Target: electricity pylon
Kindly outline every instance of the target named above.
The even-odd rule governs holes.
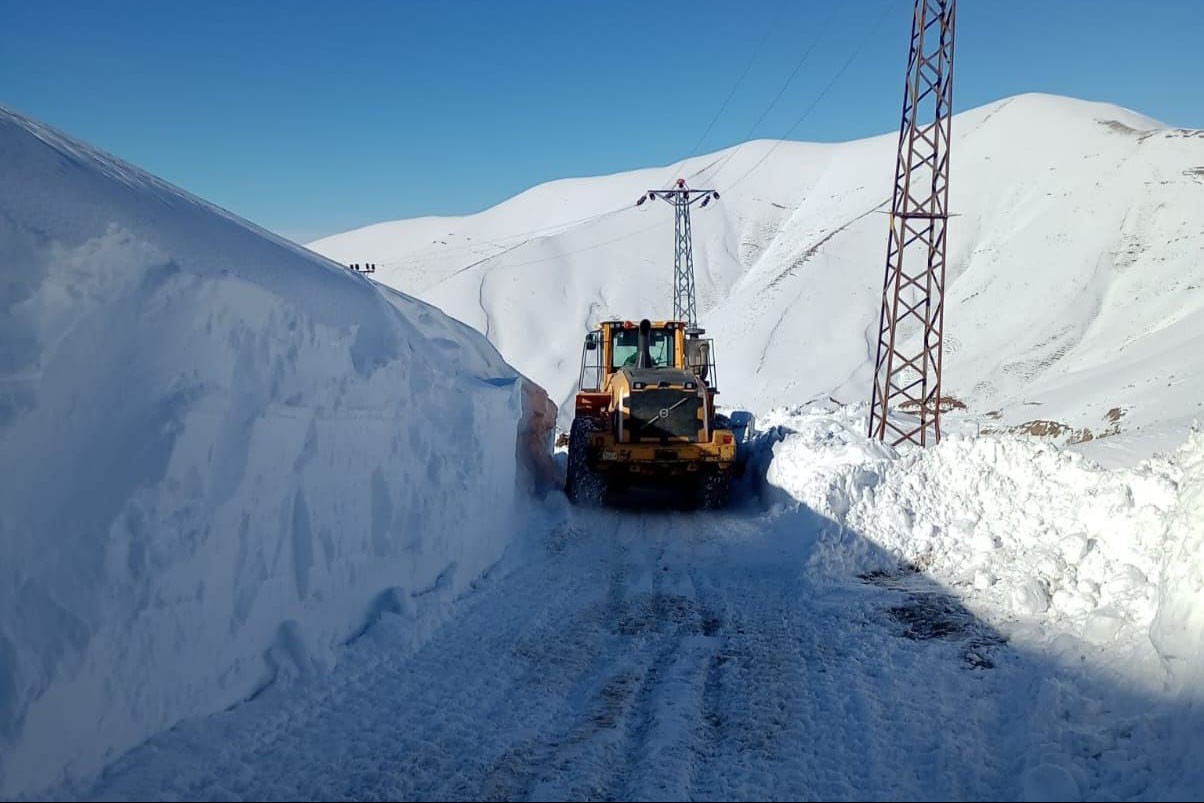
[[[913,22],[897,157],[869,429],[869,436],[896,444],[908,441],[922,445],[939,442],[943,343],[944,294],[955,17],[956,0],[915,0]]]
[[[685,180],[679,178],[674,188],[667,190],[650,190],[637,201],[637,206],[648,200],[663,200],[675,206],[675,269],[673,311],[673,320],[685,320],[691,329],[697,328],[697,311],[692,251],[692,234],[690,218],[690,207],[697,202],[704,208],[711,200],[719,200],[719,192],[709,189],[694,189],[686,187]]]

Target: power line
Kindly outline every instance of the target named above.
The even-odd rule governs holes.
[[[673,164],[667,177],[662,183],[662,189],[671,190],[675,180],[675,174],[679,173],[682,165],[696,154],[708,135],[727,107],[737,91],[749,73],[753,65],[764,48],[776,25],[770,25],[766,30],[759,44],[754,50],[743,71],[728,93],[726,97],[687,156]],[[775,20],[779,22],[785,7]],[[701,171],[696,171],[691,177],[698,175]]]
[[[431,286],[437,286],[465,272],[486,262],[518,249],[536,239],[541,239],[540,235],[532,234],[521,241],[494,254],[486,256],[465,266],[455,270]],[[556,226],[550,228],[558,228],[571,225],[582,225],[588,222],[592,222],[631,209],[630,204],[592,216]],[[541,260],[536,260],[531,263],[519,263],[522,264],[533,264]],[[549,231],[549,237],[553,233],[562,233]],[[512,239],[512,236],[504,239]]]
[[[776,95],[748,130],[744,137],[743,141],[736,146],[720,161],[711,174],[709,181],[714,184],[715,179],[731,159],[748,143],[756,129],[780,100],[801,69],[808,60],[833,23],[835,17],[829,17],[819,33],[807,48],[779,89]],[[705,169],[693,173],[691,178],[695,177],[705,171]]]
[[[458,253],[489,245],[496,245],[503,249],[455,270],[434,283],[432,287],[437,286],[488,261],[502,256],[520,248],[535,239],[561,233],[569,227],[583,225],[635,208],[628,204],[601,213],[526,232],[505,236],[492,241],[482,241],[469,246],[464,246],[457,250],[442,250],[433,256],[444,256],[451,253]],[[586,251],[648,231],[656,227],[648,227],[628,234],[559,256],[566,256]],[[548,257],[503,267],[509,268],[538,263],[560,257]],[[502,247],[504,242],[521,238],[520,242]]]
[[[609,210],[570,221],[565,221],[525,232],[520,232],[500,237],[493,240],[485,240],[438,250],[430,254],[430,258],[438,258],[465,253],[472,253],[482,258],[456,270],[435,284],[440,283],[487,260],[500,256],[526,244],[532,240],[547,236],[553,236],[570,227],[596,221],[630,209],[629,204]],[[421,251],[416,251],[408,254],[396,262],[388,263],[394,265],[420,261]],[[492,254],[482,255],[478,249],[487,246],[496,246],[501,249]],[[510,245],[510,241],[517,239],[521,241]]]
[[[727,191],[739,184],[768,159],[771,154],[800,126],[834,86],[862,52],[872,35],[880,27],[890,8],[890,0],[886,0],[883,5],[882,10],[877,20],[855,50],[834,75],[803,113],[791,126],[753,166],[734,181],[727,185]]]
[[[885,0],[880,14],[868,33],[802,114],[758,161],[734,181],[727,185],[726,191],[739,184],[755,171],[805,121],[863,51],[869,40],[881,25],[889,10],[891,0]],[[501,246],[503,242],[522,237],[522,241],[507,247],[497,253],[486,256],[452,272],[434,285],[434,287],[480,265],[514,251],[540,236],[541,231],[550,235],[570,226],[580,225],[622,212],[633,207],[625,206],[573,221],[569,221],[529,232],[506,236],[497,240],[474,244],[474,246],[495,245]],[[493,270],[510,269],[545,262],[601,248],[651,230],[658,226],[650,226],[573,251],[523,262],[497,266]],[[832,23],[833,18],[829,18],[821,32],[803,54],[773,100],[749,130],[751,134],[782,96],[801,68],[805,64]],[[713,169],[710,181],[714,181],[731,160],[748,141],[734,147]],[[711,126],[721,113],[743,79],[743,74],[712,121]],[[671,169],[675,172],[684,159],[674,164]],[[744,73],[750,68],[756,57],[755,53]],[[704,168],[691,175],[693,177],[708,170]]]
[[[523,262],[499,265],[491,269],[495,271],[512,269],[560,259],[600,248],[657,229],[661,229],[662,225],[658,223],[606,240],[578,249],[546,257],[529,260]]]
[[[689,153],[690,158],[696,154],[699,148],[727,107],[737,91],[749,73],[776,26],[771,24],[766,30],[759,44],[754,50],[744,69],[730,90],[717,111]],[[780,20],[782,15],[780,12],[775,21]]]
[[[746,140],[751,138],[756,129],[782,98],[786,91],[817,46],[831,25],[832,19],[830,17],[824,27],[805,51],[773,99],[749,129],[745,137]]]

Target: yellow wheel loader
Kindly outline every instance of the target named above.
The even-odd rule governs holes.
[[[615,320],[602,322],[585,336],[574,418],[569,436],[565,491],[572,504],[595,505],[611,503],[613,495],[633,484],[672,486],[693,505],[712,509],[726,506],[737,459],[737,438],[727,418],[715,413],[716,371],[711,340],[702,338],[703,329],[690,329],[685,321],[644,321],[638,323]]]

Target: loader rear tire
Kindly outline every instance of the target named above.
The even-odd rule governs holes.
[[[588,463],[589,436],[600,428],[598,423],[589,418],[577,418],[573,421],[570,433],[566,475],[565,492],[570,503],[582,506],[600,506],[605,503],[607,494],[607,481],[605,475],[592,469]]]
[[[719,510],[727,507],[730,499],[732,471],[714,471],[716,472],[703,474],[698,480],[697,495],[697,504],[699,508],[706,510]]]

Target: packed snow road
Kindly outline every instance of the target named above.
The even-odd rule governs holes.
[[[919,574],[817,584],[801,571],[819,519],[804,509],[773,513],[592,512],[560,509],[450,610],[455,612],[417,645],[409,621],[426,594],[408,599],[345,649],[333,673],[297,673],[228,712],[177,726],[114,763],[87,796],[105,798],[254,799],[649,799],[1012,798],[1020,794],[1025,708],[1023,675],[1032,671],[998,637]]]

